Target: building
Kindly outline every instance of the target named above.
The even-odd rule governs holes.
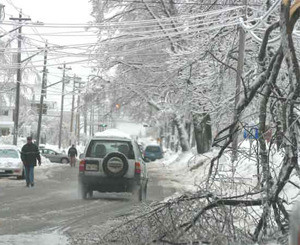
[[[0,136],[6,136],[13,132],[14,125],[13,118],[14,109],[13,107],[5,106],[1,106],[0,111]]]

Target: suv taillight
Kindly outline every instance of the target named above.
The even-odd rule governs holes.
[[[84,172],[85,170],[85,166],[86,162],[84,159],[80,161],[79,166],[79,170],[80,172]]]
[[[135,172],[136,174],[140,174],[141,172],[141,166],[140,162],[135,162]]]

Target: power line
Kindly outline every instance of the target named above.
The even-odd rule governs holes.
[[[189,1],[187,2],[174,2],[171,4],[178,5],[190,5],[207,6],[243,6],[243,4],[241,2],[240,4],[234,3],[234,1],[231,2],[233,3],[202,3]],[[150,1],[142,0],[144,1],[132,0],[122,0],[124,1],[116,0],[110,0],[110,2],[118,2],[123,6],[125,5],[126,7],[126,3],[130,3],[145,4],[157,4],[161,5],[162,3],[158,1]],[[254,3],[250,5],[253,6],[261,6],[261,4],[254,4]],[[123,3],[125,4],[122,4]]]
[[[114,26],[131,26],[135,24],[138,26],[138,25],[145,24],[157,24],[158,21],[162,22],[160,23],[168,22],[176,20],[181,20],[185,22],[188,20],[202,17],[206,17],[212,15],[217,15],[217,17],[219,17],[218,15],[222,13],[227,12],[238,10],[242,10],[244,6],[237,6],[235,7],[234,7],[223,9],[214,10],[196,14],[183,15],[179,15],[170,17],[165,17],[156,19],[138,20],[134,21],[112,22],[95,23],[91,24],[73,23],[34,23],[32,22],[27,24],[27,26],[33,26],[38,28],[42,28],[46,27],[51,28],[84,28],[101,27],[106,28],[104,27],[110,28]],[[10,25],[13,23],[4,21],[1,23],[4,25]]]

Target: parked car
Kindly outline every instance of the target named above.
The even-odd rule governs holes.
[[[145,148],[144,153],[144,158],[147,160],[153,161],[159,159],[163,158],[163,152],[160,146],[158,145],[149,145]]]
[[[21,158],[20,152],[18,148],[16,146],[12,145],[0,145],[0,176],[16,176],[18,180],[19,179],[23,179],[24,177],[24,167]]]
[[[59,153],[51,149],[44,148],[40,148],[40,154],[47,158],[52,162],[61,163],[65,164],[69,163],[69,159],[68,155],[61,153]]]
[[[121,133],[119,137],[115,132],[110,136],[106,129],[104,136],[100,134],[92,138],[87,145],[79,165],[79,184],[82,198],[93,197],[93,191],[106,192],[131,192],[140,201],[145,200],[147,191],[147,181],[148,181],[146,165],[142,158],[142,155],[136,142],[129,137],[125,137]]]

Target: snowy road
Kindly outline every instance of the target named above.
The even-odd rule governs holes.
[[[36,167],[35,172],[36,186],[33,188],[25,188],[25,180],[17,180],[14,178],[0,178],[0,237],[4,238],[8,235],[16,235],[21,238],[20,234],[38,234],[58,231],[72,237],[77,235],[80,232],[87,232],[92,226],[100,226],[104,228],[110,224],[110,220],[130,213],[136,206],[141,204],[134,201],[129,194],[119,194],[115,193],[107,194],[102,194],[95,192],[94,196],[92,200],[83,200],[78,197],[77,181],[78,169],[70,167],[66,165],[55,164],[55,166],[46,168]],[[168,185],[164,179],[158,164],[153,164],[149,163],[149,172],[150,178],[148,188],[148,201],[160,200],[174,193],[175,191],[172,185]]]

